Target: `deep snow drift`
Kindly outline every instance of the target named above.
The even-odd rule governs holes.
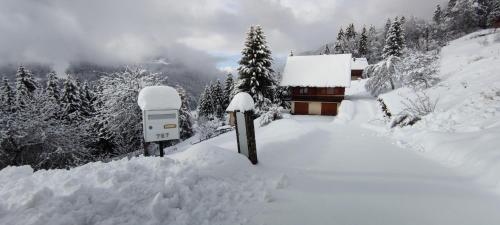
[[[399,128],[395,129],[393,133],[399,143],[426,153],[425,155],[458,169],[462,172],[476,178],[484,185],[493,189],[500,193],[500,31],[485,30],[470,34],[454,41],[442,49],[439,76],[441,80],[436,86],[424,91],[430,98],[437,101],[436,111],[425,117],[413,127]],[[412,98],[416,95],[411,89],[403,88],[381,95],[393,115],[400,112],[402,108],[401,102],[408,98]]]
[[[143,224],[237,224],[244,223],[246,217],[241,216],[240,207],[249,202],[265,202],[268,195],[264,180],[251,173],[252,168],[246,158],[211,145],[198,145],[183,153],[176,155],[176,159],[166,158],[134,158],[130,160],[125,159],[108,163],[92,163],[69,170],[32,171],[30,167],[9,167],[0,171],[0,225],[37,224],[44,225],[93,224],[128,224],[132,225]]]

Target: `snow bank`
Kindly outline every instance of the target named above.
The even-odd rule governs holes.
[[[348,100],[343,100],[340,105],[338,112],[338,113],[334,122],[338,122],[345,123],[351,120],[352,120],[353,117],[355,113],[355,107],[353,102]]]
[[[174,109],[180,109],[181,105],[181,99],[175,88],[167,86],[149,86],[142,89],[139,93],[138,100],[138,104],[142,110],[153,110]]]
[[[226,110],[227,112],[238,111],[245,112],[254,110],[254,102],[253,98],[247,93],[245,92],[240,92],[234,96]]]
[[[306,56],[292,56],[288,57],[284,70],[281,85],[284,86],[320,87],[349,87],[351,80],[351,54],[340,54],[336,55],[328,55]]]
[[[130,160],[125,159],[108,163],[92,163],[69,170],[54,170],[33,172],[30,167],[10,167],[0,170],[0,223],[4,225],[64,224],[128,224],[132,225],[143,224],[241,224],[247,219],[241,216],[243,205],[254,202],[265,202],[264,196],[268,195],[261,179],[250,175],[251,165],[244,156],[210,145],[198,145],[173,158],[134,158]]]
[[[443,163],[457,168],[463,172],[474,176],[483,184],[494,189],[500,194],[500,138],[500,67],[500,32],[491,30],[485,30],[474,33],[453,41],[441,50],[441,61],[439,77],[442,81],[424,92],[433,100],[438,100],[435,112],[428,115],[412,127],[398,128],[393,131],[400,144],[410,146]],[[407,98],[412,98],[413,92],[408,89],[399,89],[381,96],[386,103],[390,111],[394,114],[402,109],[400,102]]]

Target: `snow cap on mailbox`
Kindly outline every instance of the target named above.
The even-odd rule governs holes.
[[[148,110],[157,110],[174,109],[178,110],[181,106],[181,99],[177,91],[173,88],[169,86],[149,86],[144,88],[139,92],[138,101],[139,106],[143,111]]]
[[[233,97],[233,98],[226,110],[227,112],[238,111],[245,112],[254,110],[254,102],[253,98],[247,93],[245,92],[241,92],[237,94]]]

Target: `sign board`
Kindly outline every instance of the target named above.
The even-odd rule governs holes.
[[[143,110],[143,130],[145,142],[153,142],[164,141],[169,140],[180,139],[179,127],[178,110]]]

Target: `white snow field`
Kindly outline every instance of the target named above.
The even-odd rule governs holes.
[[[500,194],[500,31],[485,30],[470,34],[452,42],[442,49],[439,76],[441,80],[437,85],[424,92],[432,99],[438,100],[436,110],[414,126],[390,131],[402,146],[407,146],[422,152],[424,156],[427,156],[472,177],[484,186]],[[400,112],[402,108],[401,102],[406,98],[414,96],[414,92],[406,88],[381,95],[392,114]]]
[[[442,63],[452,64],[449,72],[442,68],[442,82],[428,92],[440,94],[442,103],[438,105],[439,111],[428,116],[411,128],[388,130],[386,125],[380,123],[381,113],[377,102],[367,94],[363,87],[364,81],[355,81],[347,91],[350,97],[341,108],[338,117],[304,116],[289,116],[263,127],[256,126],[256,136],[259,164],[254,166],[242,155],[238,155],[235,132],[231,132],[192,146],[179,147],[179,151],[164,158],[143,158],[124,159],[107,163],[92,163],[69,170],[32,171],[29,167],[9,167],[0,171],[0,225],[66,224],[171,224],[175,225],[226,224],[278,225],[283,224],[396,225],[500,225],[500,198],[491,186],[481,180],[493,181],[498,178],[499,112],[499,62],[498,33],[471,39],[466,37],[455,42],[443,50]],[[466,48],[484,37],[491,41],[477,53]],[[444,159],[457,164],[443,164]],[[396,97],[387,97],[396,103]],[[468,60],[478,55],[477,60]]]

